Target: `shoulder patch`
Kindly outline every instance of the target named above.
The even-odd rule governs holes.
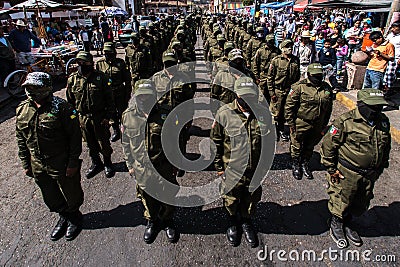
[[[332,135],[336,135],[338,132],[339,131],[338,128],[337,128],[333,125],[332,125],[329,130],[329,133]]]

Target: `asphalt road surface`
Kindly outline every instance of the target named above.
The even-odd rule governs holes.
[[[362,248],[349,247],[352,251],[345,250],[339,253],[328,234],[328,217],[325,173],[320,165],[318,153],[314,154],[312,163],[315,179],[298,181],[292,178],[287,143],[276,144],[276,154],[272,168],[263,184],[263,195],[254,219],[255,226],[259,233],[260,247],[251,249],[243,237],[240,246],[234,248],[229,245],[225,236],[227,218],[220,200],[203,207],[193,208],[178,208],[174,220],[178,230],[181,234],[178,244],[169,244],[163,230],[152,245],[145,244],[143,240],[144,223],[141,202],[135,197],[135,182],[128,174],[124,162],[120,143],[113,143],[113,162],[118,171],[114,178],[108,179],[101,173],[90,180],[83,178],[82,183],[85,194],[85,202],[81,209],[84,214],[84,230],[74,241],[68,242],[63,239],[53,243],[49,238],[50,232],[57,219],[56,214],[49,213],[33,180],[24,176],[17,152],[15,137],[15,107],[18,101],[14,101],[0,111],[1,130],[0,135],[0,266],[226,266],[268,266],[275,265],[310,266],[370,266],[395,265],[400,259],[399,249],[400,217],[399,146],[393,142],[390,165],[376,184],[375,195],[369,211],[357,220],[360,234],[364,237],[364,244]],[[207,137],[212,121],[207,119],[195,119],[187,152],[195,158],[199,151],[199,143]],[[179,181],[186,185],[203,184],[215,178],[215,171],[207,170],[200,172],[187,174]],[[87,149],[84,144],[82,173],[87,170],[90,163]],[[347,110],[339,103],[335,103],[332,120]],[[208,89],[202,84],[195,96],[209,96]],[[58,83],[56,95],[65,96],[64,84]],[[197,45],[197,52],[200,58],[202,44],[200,40]],[[205,73],[199,70],[198,74],[201,78]],[[119,56],[123,57],[123,50],[119,50]],[[262,253],[266,247],[267,257]]]

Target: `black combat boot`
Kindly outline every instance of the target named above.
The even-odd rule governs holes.
[[[345,234],[349,242],[358,247],[362,246],[363,242],[359,234],[354,230],[353,229],[352,220],[352,216],[350,215],[348,216],[346,216],[344,222],[344,226]]]
[[[229,222],[230,220],[230,226],[227,230],[226,235],[229,243],[233,246],[238,246],[240,242],[240,235],[238,227],[238,224],[235,216],[230,216]]]
[[[79,210],[77,211],[72,213],[68,213],[67,217],[68,225],[65,236],[67,241],[71,241],[75,239],[78,236],[82,229],[82,214]]]
[[[158,223],[154,221],[150,220],[148,220],[147,223],[144,233],[144,239],[145,243],[149,244],[153,243],[157,236],[159,230],[158,229]]]
[[[170,243],[176,243],[178,240],[178,236],[179,236],[174,226],[172,221],[169,220],[164,223],[165,227],[164,229],[165,229],[166,234],[167,238]]]
[[[121,138],[121,134],[120,130],[119,125],[118,123],[114,123],[112,124],[113,132],[113,133],[110,140],[111,142],[115,142],[119,140]]]
[[[243,222],[242,227],[245,237],[247,241],[251,246],[253,248],[257,247],[259,244],[258,236],[257,235],[250,220],[251,219],[245,219]]]
[[[96,155],[96,156],[91,156],[92,164],[86,173],[86,178],[90,179],[91,178],[92,178],[99,173],[102,169],[102,165],[103,165],[101,160],[99,156],[100,155]]]
[[[107,178],[112,178],[115,174],[115,172],[112,164],[111,157],[104,157],[104,171]]]
[[[345,235],[343,227],[343,220],[340,218],[334,215],[332,215],[330,226],[330,234],[332,238],[340,249],[346,248],[348,246],[348,242]]]
[[[310,172],[309,165],[309,161],[305,161],[303,162],[302,163],[302,171],[304,175],[307,179],[311,179],[310,180],[314,178],[312,172],[311,170]]]
[[[303,175],[302,169],[300,165],[300,162],[298,158],[293,158],[292,161],[292,173],[293,177],[297,180],[301,180]]]
[[[60,213],[59,215],[59,219],[55,227],[53,228],[50,239],[53,241],[57,241],[58,240],[64,236],[67,230],[68,222],[64,215]]]

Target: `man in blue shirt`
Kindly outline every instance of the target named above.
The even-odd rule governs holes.
[[[17,58],[20,64],[33,64],[35,61],[31,54],[31,40],[36,41],[34,42],[40,43],[40,40],[32,32],[27,29],[27,25],[23,20],[18,20],[16,24],[17,28],[11,31],[9,35],[9,39],[17,55]]]

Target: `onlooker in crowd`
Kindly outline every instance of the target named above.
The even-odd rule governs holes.
[[[387,65],[389,61],[394,61],[395,51],[394,45],[389,42],[384,43],[384,39],[383,34],[379,31],[375,31],[370,34],[370,38],[373,42],[372,47],[367,48],[367,52],[371,58],[367,67],[365,75],[363,88],[382,89],[384,75]]]
[[[396,21],[391,25],[390,32],[387,37],[388,42],[389,42],[394,45],[395,53],[395,60],[393,61],[389,61],[386,70],[384,77],[384,86],[386,87],[388,95],[392,93],[392,88],[394,87],[394,83],[396,78],[396,71],[400,66],[400,21]]]
[[[329,72],[330,76],[329,77],[329,81],[334,89],[338,89],[338,83],[336,77],[336,64],[337,62],[336,53],[335,49],[331,47],[331,41],[327,38],[324,42],[324,47],[319,51],[318,55],[319,61],[325,71],[325,72]]]
[[[100,33],[99,28],[96,27],[92,35],[92,40],[93,46],[97,53],[98,56],[100,52],[101,56],[103,53],[103,44],[104,44],[103,40],[103,36],[101,32]]]
[[[302,31],[300,41],[296,42],[293,48],[293,55],[299,57],[300,61],[300,69],[301,79],[305,78],[305,73],[306,75],[308,65],[312,63],[313,62],[315,53],[313,48],[311,44],[310,46],[310,41],[311,35],[309,31]]]
[[[82,43],[83,43],[84,49],[86,52],[90,52],[91,42],[91,32],[89,26],[84,27],[82,24],[79,34],[79,38]]]
[[[354,23],[354,27],[353,27],[349,29],[348,30],[345,37],[348,41],[349,47],[349,59],[351,59],[351,55],[355,52],[361,49],[361,44],[362,46],[361,40],[363,39],[362,32],[361,27],[360,29],[361,23],[359,20]]]
[[[100,21],[101,21],[100,25],[101,29],[101,31],[103,34],[103,38],[104,42],[112,42],[113,40],[113,36],[111,31],[110,26],[105,17],[101,17]]]
[[[11,44],[8,39],[4,36],[4,30],[2,24],[0,27],[0,70],[1,68],[0,77],[1,81],[0,82],[0,87],[2,87],[4,81],[8,74],[15,70],[15,55]]]
[[[345,63],[347,60],[348,49],[348,45],[346,44],[344,39],[340,38],[337,41],[336,45],[336,49],[337,65],[336,63],[337,74],[338,76],[342,75],[343,67]]]
[[[279,47],[280,43],[284,40],[284,29],[283,22],[279,22],[279,23],[275,30],[275,35],[276,47]]]
[[[40,41],[32,32],[27,29],[27,25],[23,20],[18,20],[16,24],[17,28],[11,31],[9,35],[9,40],[13,47],[17,55],[18,62],[24,65],[29,64],[33,64],[35,61],[31,53],[31,40],[33,40],[40,43]]]

